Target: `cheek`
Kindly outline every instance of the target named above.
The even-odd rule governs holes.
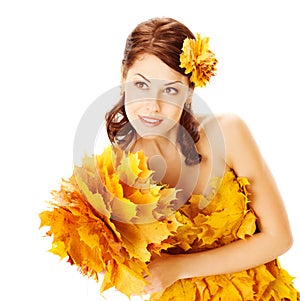
[[[140,104],[137,102],[126,102],[125,100],[125,111],[127,116],[129,120],[131,120],[137,117],[138,113],[138,109],[140,108]]]
[[[182,114],[182,108],[175,105],[170,105],[165,109],[168,113],[169,118],[177,122],[178,121],[179,121]]]

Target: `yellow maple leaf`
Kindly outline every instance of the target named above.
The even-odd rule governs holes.
[[[262,265],[255,268],[249,270],[249,274],[252,278],[256,280],[255,288],[256,298],[259,300],[263,300],[263,296],[268,288],[270,283],[275,280],[274,276],[268,271],[266,266]]]
[[[96,155],[95,158],[97,168],[99,172],[101,172],[103,167],[105,166],[107,168],[108,172],[108,174],[113,174],[115,170],[115,167],[114,167],[116,163],[115,160],[116,160],[115,155],[113,151],[112,147],[109,146],[104,149],[101,155]]]
[[[101,287],[101,293],[114,285],[118,290],[124,294],[129,297],[133,295],[142,295],[144,288],[146,284],[146,280],[132,269],[130,269],[127,265],[118,263],[112,261],[109,265],[107,272],[104,277],[104,280]]]
[[[133,219],[137,216],[137,205],[133,203],[129,200],[125,198],[113,198],[111,201],[111,215],[113,220],[120,221],[124,223],[131,223]]]
[[[196,292],[197,288],[196,284],[188,279],[182,279],[177,281],[162,292],[156,293],[151,295],[150,298],[151,301],[179,301],[196,300]]]
[[[139,168],[141,172],[139,174],[139,178],[144,179],[149,179],[153,175],[153,171],[148,168],[148,163],[147,165],[148,159],[145,155],[143,151],[138,151],[137,153],[139,160],[139,164],[138,168]]]
[[[198,278],[193,278],[192,280],[195,284],[197,288],[199,296],[199,300],[204,301],[211,301],[213,297],[205,277],[196,277]]]
[[[237,232],[237,237],[244,239],[248,236],[252,236],[255,232],[256,228],[256,217],[252,211],[249,211],[244,217],[242,221],[242,223]]]
[[[47,234],[49,236],[53,236],[52,247],[50,250],[53,253],[61,257],[61,259],[65,258],[68,254],[68,248],[70,241],[69,233],[72,232],[72,224],[69,218],[71,213],[62,211],[55,207],[52,211],[45,211],[39,214],[41,221],[40,227],[47,226],[51,227]],[[67,221],[66,225],[62,231],[61,227]],[[73,233],[75,236],[76,234],[74,231]]]
[[[77,177],[76,180],[79,187],[82,192],[87,199],[88,201],[94,209],[98,211],[99,213],[109,217],[110,215],[110,213],[107,208],[103,198],[101,194],[97,193],[92,193],[87,185],[81,178]]]
[[[254,295],[253,286],[254,286],[256,282],[255,281],[252,277],[250,277],[246,270],[241,272],[232,274],[230,278],[230,280],[240,293],[242,297],[242,300],[254,300]]]
[[[133,203],[138,204],[147,204],[156,203],[160,198],[159,190],[155,190],[157,189],[153,190],[137,190],[132,194],[128,197]]]
[[[266,298],[270,298],[276,296],[277,296],[278,300],[285,300],[283,299],[292,300],[298,300],[297,297],[297,292],[294,288],[292,284],[293,282],[293,277],[290,276],[287,271],[282,268],[281,267],[278,260],[274,260],[274,261],[268,264],[267,265],[268,270],[270,271],[275,278],[274,281],[270,282],[269,286],[266,290],[264,294],[265,299]]]
[[[164,240],[168,238],[172,234],[169,223],[161,222],[158,221],[147,224],[140,224],[122,223],[115,220],[115,224],[118,230],[121,235],[123,243],[131,256],[137,258],[143,262],[147,262],[151,259],[151,254],[147,247],[150,244],[160,244]]]
[[[129,153],[127,156],[124,152],[123,154],[119,165],[117,168],[117,172],[122,182],[129,186],[133,186],[138,178],[141,171],[139,168],[139,161],[138,154]]]

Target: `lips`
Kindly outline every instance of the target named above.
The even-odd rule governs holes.
[[[161,124],[163,120],[162,119],[146,116],[141,116],[139,115],[140,120],[147,126],[152,127],[153,127],[157,126]]]

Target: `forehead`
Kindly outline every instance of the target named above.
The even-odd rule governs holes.
[[[127,76],[127,80],[132,80],[137,74],[141,74],[145,77],[149,79],[156,79],[168,81],[180,81],[187,86],[189,83],[187,77],[174,70],[171,68],[157,57],[153,55],[149,54],[145,54],[140,57],[136,59],[134,63],[128,71]]]

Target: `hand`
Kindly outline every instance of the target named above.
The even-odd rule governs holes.
[[[171,255],[163,254],[160,256],[158,256],[152,259],[148,266],[150,275],[144,278],[150,283],[146,286],[145,290],[147,294],[150,294],[164,290],[171,285],[180,278],[180,257],[176,255]]]

